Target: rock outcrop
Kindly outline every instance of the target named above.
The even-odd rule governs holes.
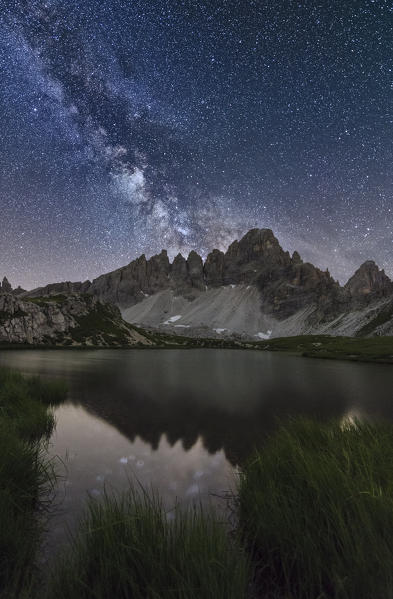
[[[122,319],[119,309],[114,306],[102,303],[94,296],[73,295],[23,299],[10,293],[2,293],[0,297],[0,344],[13,344],[95,346],[118,346],[151,345],[152,341]]]
[[[374,261],[369,260],[363,263],[346,284],[344,288],[355,303],[360,304],[369,303],[378,299],[393,295],[393,283],[385,273],[384,270],[380,270]]]
[[[8,277],[4,277],[1,284],[0,283],[1,293],[8,293],[12,292],[12,287],[7,278]]]
[[[12,288],[12,286],[8,280],[5,276],[2,281],[1,283],[0,281],[0,294],[8,294],[10,293],[17,296],[22,294],[26,292],[26,291],[19,286],[15,289]]]
[[[92,283],[88,280],[84,282],[72,282],[68,281],[57,283],[49,284],[43,287],[37,288],[27,292],[27,291],[22,290],[18,292],[18,296],[24,294],[25,297],[34,298],[60,294],[87,293]],[[14,290],[14,294],[15,292],[18,290]]]

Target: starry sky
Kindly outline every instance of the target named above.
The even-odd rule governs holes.
[[[393,0],[42,0],[0,0],[0,275],[26,288],[61,280],[85,280],[128,263],[142,252],[149,256],[166,247],[170,256],[193,249],[205,256],[214,246],[222,249],[252,227],[271,227],[285,249],[294,250],[344,282],[365,259],[373,259],[393,277]]]

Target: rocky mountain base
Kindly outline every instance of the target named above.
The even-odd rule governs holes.
[[[65,296],[60,295],[38,298],[21,298],[8,293],[0,295],[0,344],[18,344],[64,346],[105,346],[112,347],[135,346],[149,346],[155,343],[122,319],[118,307],[101,303],[96,297],[77,294]]]

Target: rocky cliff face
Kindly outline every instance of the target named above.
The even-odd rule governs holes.
[[[109,301],[125,309],[160,291],[168,289],[173,290],[174,294],[193,299],[203,290],[229,285],[256,285],[261,292],[261,304],[264,309],[280,318],[284,318],[311,301],[325,302],[325,297],[330,294],[337,295],[338,286],[328,273],[324,273],[310,264],[303,264],[296,251],[292,257],[284,251],[270,229],[252,229],[239,241],[234,241],[229,247],[226,253],[215,249],[207,256],[205,264],[197,253],[192,250],[187,259],[179,254],[170,264],[166,251],[147,260],[144,255],[122,268],[95,279],[86,291],[95,295],[105,301]]]
[[[361,304],[369,303],[376,300],[393,295],[393,283],[385,273],[384,270],[380,270],[374,261],[365,261],[348,281],[344,288],[354,303]]]
[[[44,297],[46,296],[62,294],[87,293],[91,285],[91,281],[79,282],[71,282],[67,281],[64,282],[49,284],[43,287],[38,288],[27,292],[23,290],[17,294],[20,295],[24,295],[24,297],[33,298]],[[16,290],[13,291],[14,295]]]
[[[245,290],[231,295],[228,317],[232,323],[242,323],[236,333],[250,332],[246,321],[264,324],[266,330],[278,330],[282,335],[317,331],[344,316],[348,319],[344,334],[352,334],[355,330],[348,315],[355,311],[367,310],[371,307],[379,312],[379,303],[393,297],[393,284],[383,271],[372,261],[365,262],[343,288],[326,272],[309,263],[304,263],[297,251],[292,256],[282,248],[270,229],[252,229],[241,239],[232,243],[226,252],[215,249],[209,253],[205,261],[193,250],[186,259],[179,253],[170,264],[166,250],[147,260],[144,254],[124,267],[83,283],[58,283],[28,292],[29,296],[38,297],[61,293],[86,293],[118,306],[134,321],[145,325],[160,324],[191,330],[182,332],[191,334],[193,328],[215,331],[213,319],[219,331],[227,331],[226,324],[212,314],[227,313],[220,303],[228,295],[213,291],[240,286]],[[244,319],[232,318],[233,313],[240,313],[245,305]],[[180,320],[185,312],[190,313],[190,321]],[[262,320],[250,315],[253,311],[263,316]],[[255,331],[255,335],[264,335],[262,331]],[[340,329],[335,327],[335,334],[340,334]],[[140,309],[131,309],[140,305]]]
[[[3,293],[0,297],[0,344],[69,345],[96,345],[101,346],[150,345],[151,341],[122,320],[119,310],[114,306],[102,304],[98,299],[93,296],[74,295],[24,299]]]

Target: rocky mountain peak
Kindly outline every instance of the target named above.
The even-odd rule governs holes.
[[[302,264],[303,262],[301,258],[299,253],[296,251],[294,251],[292,255],[292,262],[294,265],[298,264]]]
[[[12,294],[16,296],[25,293],[25,290],[23,289],[19,286],[15,289],[13,289],[7,278],[8,277],[4,277],[1,283],[1,280],[0,283],[0,294]]]
[[[259,279],[260,275],[274,269],[279,269],[290,265],[291,259],[288,252],[284,252],[278,241],[270,229],[252,229],[242,237],[240,241],[233,242],[229,247],[224,257],[224,284],[241,283],[252,283]]]
[[[12,291],[12,287],[7,278],[7,277],[4,276],[4,277],[1,284],[0,285],[0,292],[5,293],[11,293]]]
[[[175,257],[171,266],[171,277],[174,289],[175,289],[176,293],[183,293],[185,288],[189,285],[189,277],[188,273],[187,262],[185,258],[179,253]]]
[[[187,261],[187,266],[190,279],[192,287],[196,288],[201,290],[205,288],[205,285],[203,271],[203,262],[201,256],[192,250],[189,254]]]
[[[225,255],[228,259],[235,258],[245,260],[253,260],[265,255],[265,256],[275,251],[279,253],[283,251],[278,241],[270,229],[251,229],[238,241],[234,241],[229,247]]]
[[[209,253],[207,257],[204,265],[204,269],[206,284],[208,286],[217,286],[222,285],[223,281],[224,265],[224,259],[225,257],[223,252],[217,249],[213,249],[213,251]]]
[[[353,298],[359,299],[363,299],[371,297],[383,297],[392,293],[393,291],[393,283],[385,273],[383,269],[379,269],[378,265],[373,260],[368,260],[363,263],[350,279],[349,279],[344,288]]]

